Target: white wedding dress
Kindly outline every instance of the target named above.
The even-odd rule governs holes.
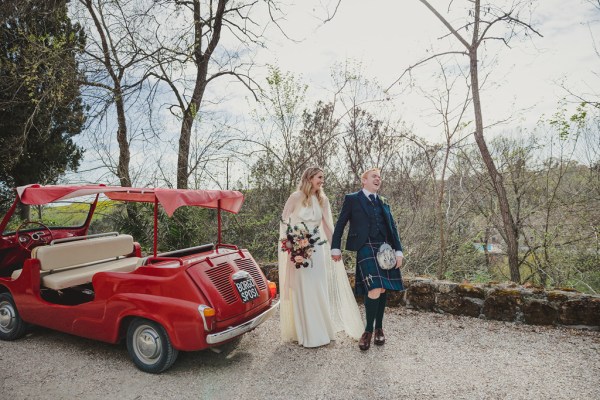
[[[294,192],[287,201],[282,216],[283,221],[289,222],[293,225],[304,222],[310,230],[318,225],[320,240],[327,239],[327,244],[316,245],[308,267],[295,268],[287,252],[279,251],[280,316],[282,340],[287,341],[296,341],[304,347],[316,347],[324,345],[335,339],[335,333],[343,330],[350,336],[356,339],[360,338],[364,328],[357,305],[342,262],[332,262],[330,248],[333,225],[329,202],[326,198],[321,208],[316,196],[312,196],[310,206],[303,206],[304,193]],[[280,229],[280,238],[285,238],[286,225],[282,223]]]

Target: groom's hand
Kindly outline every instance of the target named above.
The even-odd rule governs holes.
[[[403,259],[403,257],[401,256],[396,256],[396,268],[400,269],[402,265]]]
[[[342,256],[340,255],[332,255],[332,257],[333,261],[337,262],[341,260],[342,258]]]

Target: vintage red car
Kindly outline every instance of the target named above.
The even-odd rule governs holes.
[[[236,246],[221,243],[221,210],[237,214],[243,202],[243,195],[237,191],[110,187],[102,185],[58,186],[31,185],[18,188],[15,201],[3,219],[0,228],[0,339],[13,340],[24,336],[29,325],[37,325],[84,337],[112,343],[125,339],[131,358],[141,370],[157,374],[171,367],[180,351],[194,351],[222,345],[255,328],[273,314],[278,305],[276,284],[269,282],[249,252]],[[218,224],[217,245],[208,244],[156,254],[159,205],[170,217],[179,206],[192,206],[216,209]],[[89,229],[100,196],[109,200],[152,203],[154,207],[154,242],[152,255],[143,257],[140,246],[132,236],[115,232],[90,234]],[[19,203],[32,206],[32,211],[44,210],[51,215],[59,209],[60,201],[88,198],[81,220],[65,226],[52,226],[49,222],[27,220],[17,225],[15,221]]]

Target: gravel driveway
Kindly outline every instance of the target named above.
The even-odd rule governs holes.
[[[559,328],[547,328],[412,311],[404,308],[387,309],[386,332],[388,343],[381,348],[374,346],[367,352],[360,352],[355,342],[340,334],[336,342],[318,349],[302,349],[296,345],[279,342],[278,315],[244,337],[235,349],[217,354],[210,351],[181,354],[173,367],[161,375],[146,374],[137,370],[129,359],[125,346],[106,344],[38,328],[25,338],[15,342],[0,342],[0,399],[308,399],[600,399],[600,333]]]

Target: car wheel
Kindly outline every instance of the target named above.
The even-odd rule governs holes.
[[[0,293],[0,339],[2,340],[9,341],[18,339],[22,337],[26,334],[27,325],[21,318],[18,312],[11,294],[9,293]]]
[[[130,355],[133,361],[140,370],[151,373],[160,373],[172,366],[178,355],[178,351],[173,347],[166,331],[160,324],[146,319],[136,318],[130,324],[127,331],[127,347]]]

